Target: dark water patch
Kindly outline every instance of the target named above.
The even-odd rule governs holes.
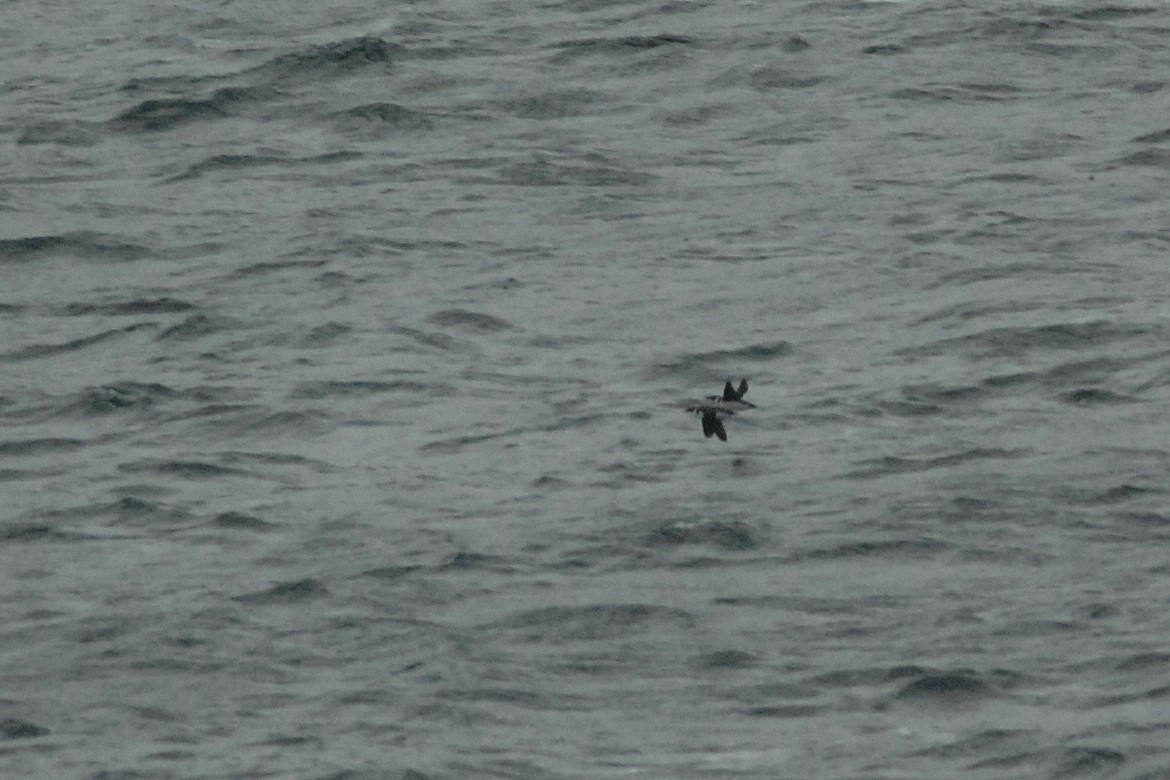
[[[792,353],[791,345],[786,341],[777,341],[750,345],[734,349],[714,351],[694,354],[693,359],[707,361],[756,360],[767,360],[788,355]]]
[[[780,49],[786,53],[799,53],[808,50],[812,45],[808,40],[798,35],[792,35],[785,39],[780,45]]]
[[[713,520],[705,521],[681,520],[683,521],[666,521],[651,530],[645,537],[645,544],[651,547],[696,544],[709,544],[724,550],[743,551],[755,549],[760,544],[754,531],[747,523],[736,521]]]
[[[1159,512],[1121,512],[1116,516],[1123,522],[1138,527],[1156,536],[1160,536],[1159,532],[1170,531],[1170,514]]]
[[[104,414],[120,410],[150,408],[163,399],[168,399],[177,395],[176,391],[160,383],[140,383],[130,382],[121,384],[86,388],[66,407],[72,411],[78,411],[85,414]]]
[[[1016,640],[1035,637],[1050,640],[1060,636],[1083,632],[1086,627],[1082,621],[1077,619],[1063,620],[1059,619],[1039,619],[1035,620],[1027,620],[1005,623],[991,632],[996,636],[1009,637]]]
[[[89,347],[142,329],[156,327],[151,323],[140,323],[124,327],[108,330],[94,335],[58,344],[48,344],[32,345],[7,353],[0,353],[0,361],[9,361],[13,362],[53,357],[67,353],[81,351]]]
[[[890,667],[871,667],[840,669],[815,675],[810,679],[813,689],[847,687],[875,687],[919,677],[927,672],[924,668],[912,665]]]
[[[249,264],[235,270],[229,275],[229,279],[236,280],[276,273],[282,273],[286,271],[315,270],[328,265],[329,261],[320,259],[290,259],[275,261],[263,261]]]
[[[539,491],[553,491],[562,490],[573,486],[571,482],[551,474],[544,474],[529,483],[532,488]]]
[[[298,161],[304,164],[329,165],[354,161],[364,159],[365,155],[361,152],[349,150],[338,150],[305,157]]]
[[[644,187],[654,182],[658,176],[601,161],[564,164],[543,159],[510,164],[498,169],[496,182],[489,180],[484,183],[501,183],[530,187],[560,186],[579,187],[602,187],[621,186]]]
[[[70,535],[62,532],[50,525],[38,523],[12,523],[10,524],[0,524],[0,543],[15,543],[70,540]]]
[[[801,704],[789,704],[787,705],[767,705],[736,710],[747,717],[766,718],[810,718],[825,713],[829,708],[823,705]]]
[[[572,39],[553,44],[549,47],[568,53],[589,53],[614,54],[655,49],[666,46],[683,46],[693,43],[692,39],[684,35],[670,34],[657,34],[655,35],[604,37]]]
[[[196,308],[193,304],[170,298],[159,298],[155,299],[138,299],[97,304],[82,302],[75,302],[62,307],[61,312],[64,316],[85,316],[89,315],[108,316],[121,316],[186,312]]]
[[[426,114],[420,111],[415,111],[397,103],[367,103],[332,114],[333,122],[341,132],[348,133],[367,139],[374,139],[402,133],[415,133],[434,128],[434,121]]]
[[[402,775],[402,780],[435,780],[435,775],[429,775],[416,769],[407,769]],[[369,777],[356,777],[352,780],[381,780],[383,773],[379,771],[377,772],[371,772]],[[347,778],[339,778],[339,780],[350,780]]]
[[[89,444],[86,440],[71,438],[39,438],[33,439],[6,441],[0,441],[0,457],[33,457],[47,455],[53,455],[77,450]]]
[[[517,290],[532,287],[532,282],[524,281],[513,276],[504,276],[485,281],[466,285],[460,289],[469,291],[486,290]],[[539,247],[517,250],[510,246],[497,249],[492,254],[496,256],[506,256],[513,259],[518,258],[547,260],[553,258],[555,254],[544,248]]]
[[[1028,310],[1034,305],[1030,302],[1014,301],[1001,302],[987,301],[966,301],[949,305],[918,318],[911,324],[916,325],[924,325],[928,323],[953,321],[958,322],[963,322],[984,317],[1012,314]],[[930,287],[945,286],[931,283]]]
[[[1120,325],[1105,320],[1080,323],[1067,323],[1033,327],[1016,327],[996,328],[960,337],[944,339],[926,345],[900,350],[896,354],[903,356],[931,356],[965,354],[983,358],[1019,357],[1033,351],[1096,349],[1113,342],[1158,334],[1154,327],[1128,324]]]
[[[440,693],[440,698],[471,702],[484,702],[496,705],[508,705],[537,710],[562,710],[573,711],[592,708],[586,707],[578,697],[569,697],[562,693],[554,695],[541,694],[528,690],[505,688],[481,688],[461,688]]]
[[[630,484],[645,483],[655,484],[667,481],[664,471],[658,464],[650,465],[641,462],[629,461],[615,461],[599,467],[598,471],[608,477],[606,479],[589,483],[593,486],[614,489],[618,489]],[[589,415],[595,420],[607,419],[609,415]],[[566,427],[563,421],[556,424],[556,429],[562,429]]]
[[[874,406],[883,413],[903,417],[918,417],[938,415],[946,411],[945,407],[912,399],[879,401]],[[860,413],[867,413],[862,409]]]
[[[921,559],[952,550],[954,545],[938,539],[918,537],[906,539],[892,539],[841,543],[825,547],[804,549],[791,552],[787,560],[793,563],[854,558],[886,557]]]
[[[514,326],[505,320],[488,314],[460,309],[446,309],[426,317],[426,321],[431,324],[456,328],[467,331],[484,333],[515,329]]]
[[[184,479],[196,480],[213,479],[228,476],[248,475],[245,471],[238,469],[225,467],[200,461],[158,460],[151,459],[129,463],[119,464],[119,470],[129,473],[151,473]]]
[[[1153,701],[1161,704],[1170,699],[1170,684],[1163,684],[1152,688],[1145,688],[1132,692],[1128,691],[1118,694],[1112,694],[1096,697],[1093,701],[1093,707],[1114,707],[1137,703],[1148,707]]]
[[[1057,559],[1052,554],[1038,552],[1033,548],[1005,543],[997,545],[994,536],[990,536],[990,543],[985,546],[965,546],[958,549],[951,560],[957,563],[968,563],[991,564],[1005,566],[1025,566],[1034,568],[1050,565]],[[1002,522],[1010,518],[996,517],[992,521]]]
[[[1090,602],[1076,607],[1073,611],[1073,615],[1076,619],[1084,621],[1111,620],[1116,618],[1123,613],[1117,605],[1112,603]]]
[[[535,641],[608,640],[640,632],[659,630],[665,626],[691,628],[695,622],[693,616],[684,610],[653,605],[633,603],[629,604],[608,604],[567,607],[552,607],[524,612],[499,623],[499,627],[521,630]]]
[[[108,127],[117,132],[158,132],[170,130],[188,123],[226,118],[230,115],[212,100],[199,99],[168,98],[145,100],[116,116],[107,123]]]
[[[1131,139],[1131,143],[1148,143],[1161,144],[1170,142],[1170,128],[1143,135]]]
[[[1056,780],[1067,778],[1114,776],[1115,772],[1126,762],[1126,755],[1113,749],[1101,747],[1072,747],[1061,749],[1055,760],[1050,777]]]
[[[664,125],[671,127],[700,127],[708,124],[713,120],[723,117],[734,111],[734,107],[723,104],[710,104],[706,103],[677,110],[667,111],[661,115],[661,120]],[[596,204],[596,208],[602,213],[611,205],[610,201],[598,199],[590,202]]]
[[[1022,768],[1027,767],[1032,768],[1044,758],[1041,753],[1034,751],[1026,751],[993,757],[970,764],[968,768],[974,770],[984,770],[988,769],[997,770],[997,776],[1003,776],[1004,770],[1017,770],[1013,772],[1013,776],[1031,777],[1036,770],[1022,772],[1018,771]]]
[[[1067,20],[1056,18],[1042,18],[1046,15],[1042,14],[1038,17],[1030,15],[1024,17],[1016,16],[997,16],[980,26],[981,37],[992,38],[1006,37],[1028,41],[1044,37],[1055,31],[1066,29],[1070,24]]]
[[[987,183],[1012,185],[1019,184],[1024,184],[1036,187],[1045,187],[1056,186],[1053,181],[1034,175],[1014,173],[995,173],[969,176],[957,180],[957,184],[983,184]],[[1048,159],[1058,152],[1050,146],[1042,149],[1035,149],[1031,151],[1017,151],[1012,154],[1012,160]],[[1006,304],[1003,308],[1013,310],[1022,310],[1026,307],[1021,304]]]
[[[777,65],[772,65],[753,69],[748,78],[748,82],[751,87],[758,90],[790,90],[809,89],[817,86],[825,80],[824,77],[795,72],[789,68]]]
[[[114,235],[92,231],[73,231],[57,235],[35,236],[12,239],[0,239],[0,262],[30,261],[53,256],[73,257],[86,260],[93,259],[108,261],[139,259],[149,254],[149,249],[145,246],[124,241]]]
[[[1034,736],[1032,732],[1021,730],[992,729],[975,733],[941,745],[934,745],[916,752],[917,756],[945,759],[971,758],[983,754],[1001,755],[1023,742],[1030,742]]]
[[[1072,67],[1103,67],[1105,63],[1113,59],[1116,51],[1115,47],[1095,44],[1076,42],[1033,42],[1026,45],[1030,51],[1046,56]]]
[[[1166,82],[1159,80],[1150,80],[1148,81],[1140,80],[1130,84],[1130,90],[1135,93],[1145,95],[1159,92],[1166,87]]]
[[[1116,662],[1114,669],[1121,672],[1145,672],[1154,671],[1163,676],[1170,677],[1170,652],[1140,652]]]
[[[513,567],[508,565],[505,558],[466,551],[458,551],[449,556],[437,567],[441,571],[472,571],[483,570],[512,571]]]
[[[150,93],[161,93],[176,94],[191,91],[202,84],[219,79],[219,76],[204,76],[177,75],[169,76],[133,77],[124,82],[119,90],[132,95]]]
[[[322,400],[328,398],[360,398],[389,393],[401,393],[426,399],[441,394],[450,394],[450,389],[420,382],[406,381],[335,380],[333,381],[318,381],[298,383],[290,393],[292,398],[314,400]]]
[[[1078,360],[1060,363],[1045,370],[1039,376],[1044,385],[1052,387],[1062,388],[1072,384],[1093,384],[1107,382],[1116,372],[1131,368],[1144,361],[1164,359],[1164,354],[1137,357],[1129,356],[1123,358],[1117,357],[1098,356],[1084,360]]]
[[[1037,218],[1028,217],[1009,211],[993,211],[973,219],[976,226],[954,238],[956,243],[983,249],[991,240],[1008,239],[1023,242],[1038,229]],[[1037,262],[1032,264],[1032,273],[1038,275],[1050,275],[1054,273],[1073,272],[1054,268]],[[1027,262],[1015,265],[1028,266]]]
[[[528,346],[539,349],[561,350],[593,342],[590,337],[573,334],[565,335],[539,334],[527,339],[524,343]]]
[[[983,675],[967,670],[947,672],[927,672],[900,686],[893,697],[900,701],[910,701],[916,704],[969,704],[996,697],[1001,693],[987,681]]]
[[[1165,169],[1170,167],[1170,148],[1151,148],[1133,152],[1115,160],[1114,164],[1121,166],[1138,167],[1148,167]]]
[[[1102,491],[1098,490],[1075,488],[1071,496],[1076,503],[1102,505],[1115,504],[1152,495],[1161,495],[1165,490],[1129,484],[1120,484]]]
[[[926,289],[945,289],[952,293],[954,287],[998,280],[1036,277],[1053,274],[1054,270],[1051,264],[1016,262],[1008,263],[989,263],[941,275],[927,285]],[[999,311],[1010,312],[1025,311],[1029,308],[1029,304],[1013,302],[989,305],[986,311],[992,313]]]
[[[334,425],[327,410],[317,409],[309,410],[293,409],[264,413],[254,408],[242,407],[229,418],[216,421],[217,425],[224,428],[229,435],[238,436],[256,435],[262,433],[268,435],[286,434],[295,435],[313,435]]]
[[[596,112],[599,105],[604,105],[605,101],[604,96],[592,90],[578,88],[542,92],[534,95],[528,95],[504,102],[499,106],[503,112],[520,118],[547,121],[585,115]]]
[[[430,442],[419,447],[419,452],[428,453],[451,453],[458,452],[469,446],[507,437],[513,435],[516,431],[510,430],[501,432],[476,435],[464,435]]]
[[[1039,374],[1032,372],[1014,372],[1009,374],[997,375],[989,377],[981,382],[985,386],[994,389],[1010,389],[1019,387],[1038,380]]]
[[[1079,388],[1060,395],[1060,400],[1066,403],[1077,406],[1089,406],[1131,403],[1136,402],[1140,399],[1119,394],[1106,389],[1098,388]]]
[[[241,323],[226,317],[212,317],[202,314],[194,314],[184,319],[180,322],[163,330],[156,336],[156,340],[163,341],[177,339],[194,339],[215,333],[220,331],[237,329]]]
[[[279,583],[265,590],[233,597],[233,601],[249,604],[291,604],[315,600],[328,596],[329,592],[325,585],[317,579],[311,578]]]
[[[892,475],[918,472],[941,468],[952,468],[972,460],[996,460],[1022,457],[1025,453],[1017,450],[1007,450],[996,448],[974,448],[966,451],[930,458],[915,458],[896,456],[890,456],[862,461],[858,465],[862,467],[850,472],[845,476],[859,479],[876,478]]]
[[[869,55],[880,55],[885,56],[903,54],[909,50],[905,45],[896,43],[887,43],[885,44],[875,44],[867,45],[862,48],[862,53]]]
[[[972,411],[975,404],[985,398],[988,394],[986,388],[975,385],[948,386],[937,383],[920,384],[901,387],[902,398],[889,401],[880,401],[876,404],[884,411],[891,414],[914,417],[939,414],[945,412],[963,412]]]
[[[120,522],[138,525],[149,525],[185,523],[192,521],[192,515],[184,510],[174,508],[163,503],[130,496],[125,496],[111,503],[100,506],[101,514]],[[77,511],[84,512],[84,508]]]
[[[0,738],[5,740],[28,739],[45,736],[51,733],[49,729],[29,721],[13,718],[2,718],[0,722]]]
[[[670,34],[658,34],[647,36],[627,36],[612,40],[618,45],[625,48],[643,49],[656,48],[662,46],[687,44],[692,43],[692,39],[686,36]],[[603,46],[605,41],[602,39]]]
[[[461,342],[447,334],[435,332],[428,332],[412,328],[395,326],[388,329],[389,332],[405,336],[418,344],[430,348],[446,351],[461,350]]]
[[[746,651],[731,649],[726,649],[705,654],[695,659],[693,665],[702,670],[732,670],[749,668],[759,666],[760,660],[755,654]]]
[[[16,139],[17,145],[30,145],[51,144],[81,147],[95,145],[100,139],[99,127],[93,123],[75,120],[46,120],[29,124],[21,129]]]
[[[294,346],[303,349],[315,349],[332,346],[344,342],[345,338],[353,333],[353,327],[345,323],[329,322],[314,327],[308,332],[295,340]]]
[[[367,570],[362,572],[362,576],[369,577],[380,580],[392,581],[400,579],[415,572],[419,571],[422,567],[415,565],[401,565],[399,566],[388,566]]]
[[[1126,6],[1106,4],[1073,12],[1069,18],[1090,21],[1109,21],[1119,19],[1125,19],[1157,13],[1161,9],[1147,6]]]
[[[230,463],[255,463],[267,465],[318,466],[324,466],[323,462],[308,458],[302,455],[278,452],[229,451],[221,454],[222,461]]]
[[[888,93],[890,98],[897,101],[941,103],[978,104],[1020,99],[1022,90],[1013,85],[1001,84],[933,83],[925,85],[897,89]]]
[[[39,513],[39,518],[45,521],[71,524],[103,522],[141,528],[172,528],[177,525],[189,525],[194,518],[189,512],[169,506],[164,503],[133,496],[125,496],[113,501],[101,503],[93,503],[72,507],[56,508]],[[50,538],[77,538],[77,534],[52,527],[47,533]],[[33,533],[42,533],[35,529]]]
[[[176,182],[198,178],[209,174],[223,172],[235,172],[243,169],[276,166],[292,166],[300,162],[288,155],[280,154],[220,154],[209,157],[190,166],[182,172],[172,177],[167,181]]]
[[[373,70],[384,70],[404,56],[407,51],[401,46],[390,43],[377,36],[365,36],[319,45],[309,46],[301,50],[279,56],[252,70],[268,73],[274,80],[291,80],[301,83]]]
[[[245,86],[230,86],[217,89],[211,94],[210,102],[227,112],[240,105],[272,101],[288,94],[268,85],[249,85]]]
[[[253,515],[234,511],[219,514],[212,520],[212,524],[217,527],[229,530],[266,531],[276,527],[276,524],[264,520]]]
[[[739,364],[745,361],[767,361],[792,354],[792,346],[787,341],[776,341],[745,346],[737,348],[698,353],[684,354],[669,362],[658,364],[653,372],[654,376],[680,374],[706,376],[710,376],[711,364]],[[743,374],[729,375],[721,376],[720,380],[737,378]]]

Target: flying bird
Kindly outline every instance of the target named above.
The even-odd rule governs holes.
[[[723,441],[727,441],[727,434],[721,416],[733,416],[736,412],[758,407],[742,399],[748,389],[748,383],[745,377],[740,382],[737,388],[727,381],[722,396],[708,396],[705,403],[687,407],[687,411],[700,415],[703,433],[706,438],[716,437]]]
[[[716,406],[726,410],[740,411],[750,408],[758,408],[753,404],[742,399],[748,389],[747,378],[742,378],[737,388],[733,387],[730,381],[726,381],[723,396],[708,396],[707,400],[715,402]]]

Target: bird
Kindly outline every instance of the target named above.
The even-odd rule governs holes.
[[[727,441],[727,435],[721,416],[732,416],[738,411],[757,408],[753,403],[742,400],[748,389],[747,378],[742,378],[737,389],[727,380],[722,396],[715,395],[706,397],[707,402],[688,407],[686,411],[700,415],[703,433],[706,438],[716,437],[725,442]]]
[[[733,387],[730,381],[726,381],[723,396],[708,396],[706,400],[713,401],[716,406],[724,410],[740,411],[751,408],[757,408],[755,404],[742,400],[748,389],[747,378],[742,378],[737,388]]]

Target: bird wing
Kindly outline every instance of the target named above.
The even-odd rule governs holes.
[[[713,412],[707,412],[702,415],[701,421],[702,423],[702,429],[705,437],[709,438],[716,433],[716,426],[722,427],[720,422]]]

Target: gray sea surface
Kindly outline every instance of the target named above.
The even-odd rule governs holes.
[[[305,778],[312,780],[670,778],[1170,778],[1170,6],[1147,2],[578,1],[111,3],[5,3],[0,40],[0,777],[78,780]],[[706,439],[687,406],[744,376],[757,408],[725,419],[729,440]]]

